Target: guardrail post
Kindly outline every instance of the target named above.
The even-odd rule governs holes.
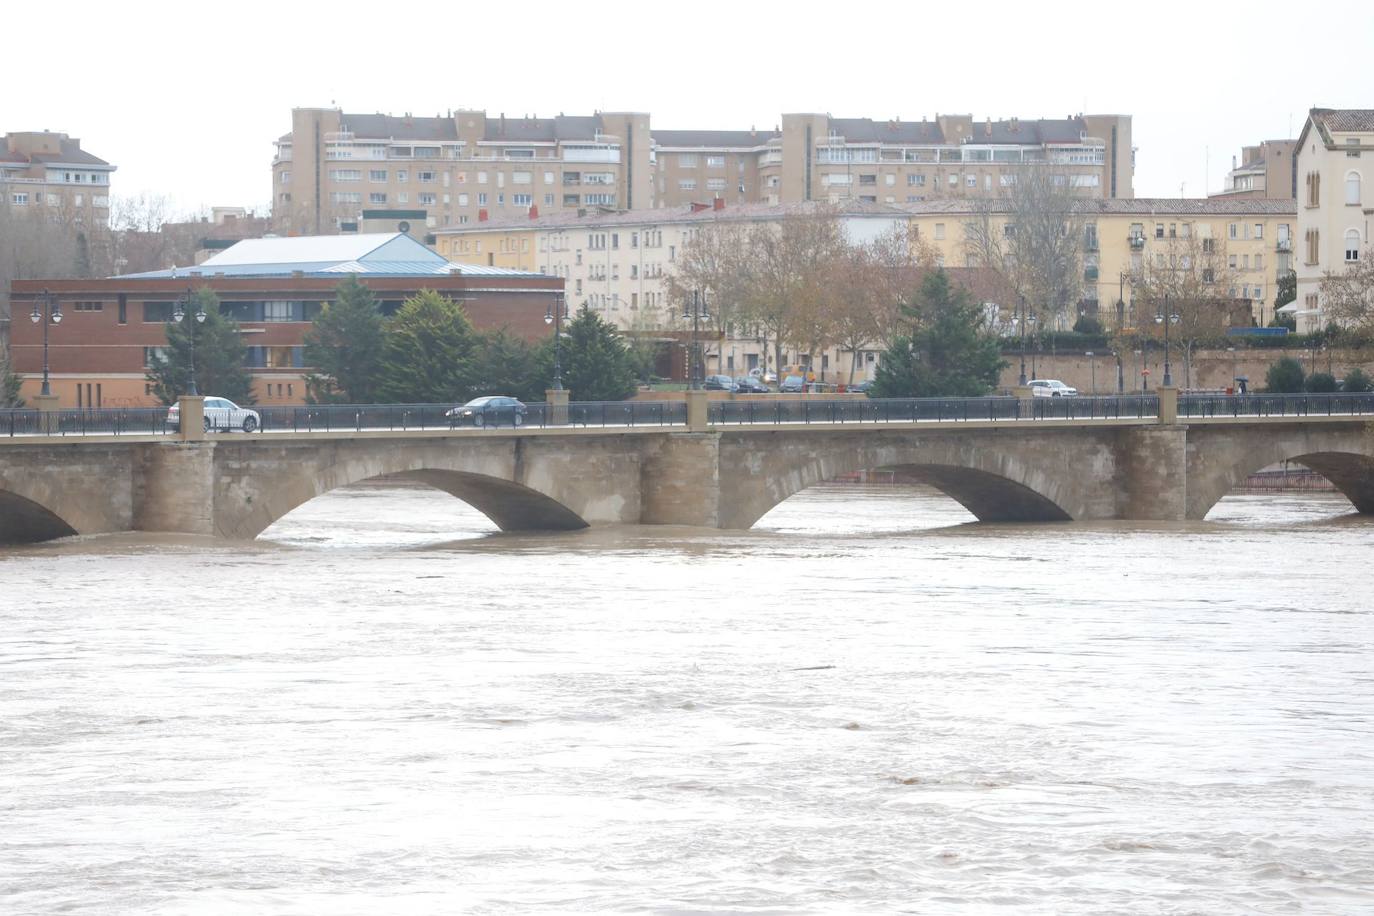
[[[55,395],[35,395],[32,399],[35,407],[39,412],[39,432],[44,435],[55,435],[59,432],[58,425],[59,397]]]
[[[694,389],[686,392],[687,416],[687,426],[689,431],[696,432],[706,432],[709,424],[708,417],[708,391]]]
[[[1159,400],[1159,415],[1158,420],[1161,425],[1173,425],[1177,423],[1178,415],[1178,405],[1179,389],[1175,387],[1161,387],[1156,389]]]
[[[178,401],[178,421],[179,425],[178,436],[182,441],[200,441],[205,438],[204,419],[204,396],[182,395]]]
[[[547,389],[545,393],[548,410],[546,425],[567,425],[568,419],[569,391],[565,389]]]

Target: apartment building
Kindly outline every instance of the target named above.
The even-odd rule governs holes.
[[[78,225],[103,226],[108,224],[110,177],[117,167],[81,148],[80,140],[59,132],[32,131],[6,133],[0,146],[0,194],[14,211],[42,215],[51,220]]]
[[[1243,146],[1239,164],[1234,157],[1222,191],[1209,193],[1209,197],[1248,198],[1296,200],[1297,194],[1296,139],[1262,141],[1258,146]]]
[[[1297,296],[1295,312],[1299,331],[1323,329],[1329,321],[1319,287],[1323,274],[1343,271],[1369,254],[1371,239],[1371,216],[1374,212],[1374,195],[1370,189],[1374,176],[1374,109],[1312,109],[1298,138],[1298,170],[1304,183],[1298,213],[1298,235],[1301,253],[1297,265]]]
[[[1131,198],[1134,160],[1129,115],[1077,115],[1059,119],[975,119],[969,115],[941,115],[916,121],[837,118],[823,114],[783,114],[773,130],[651,130],[649,114],[600,112],[589,116],[494,118],[481,111],[460,111],[432,117],[347,114],[337,109],[295,109],[292,132],[278,139],[273,168],[274,213],[282,229],[293,232],[350,232],[365,228],[407,231],[432,230],[525,213],[598,208],[629,210],[678,207],[719,198],[732,206],[818,201],[897,204],[939,199],[995,196],[1023,166],[1051,168],[1056,180],[1086,198]]]
[[[294,109],[291,133],[279,138],[272,166],[274,215],[282,231],[313,234],[358,231],[360,221],[386,220],[393,211],[420,212],[423,227],[434,229],[474,222],[483,214],[495,216],[527,213],[532,207],[547,210],[589,207],[630,209],[651,207],[651,141],[646,113],[614,113],[546,118],[490,116],[480,111],[458,111],[432,117],[345,113],[337,109]]]
[[[622,329],[636,333],[667,332],[665,339],[690,327],[679,318],[684,303],[671,300],[669,283],[685,246],[705,228],[718,225],[748,226],[778,221],[788,215],[812,211],[821,205],[815,203],[731,206],[720,198],[711,203],[653,210],[612,212],[586,210],[480,222],[434,231],[437,253],[455,263],[533,272],[562,279],[570,311],[586,306]],[[867,242],[906,223],[909,215],[890,206],[852,202],[839,206],[836,212],[847,237],[855,244]],[[712,343],[707,352],[708,371],[737,374],[772,361],[765,358],[766,341],[749,336]],[[833,351],[821,357],[824,366],[832,365]]]
[[[1083,279],[1076,311],[1099,314],[1109,328],[1119,319],[1127,326],[1136,325],[1134,281],[1148,269],[1164,269],[1184,258],[1215,255],[1220,279],[1216,297],[1248,301],[1254,322],[1265,324],[1271,320],[1278,279],[1294,269],[1293,243],[1299,213],[1294,201],[1251,198],[1140,198],[1128,200],[1084,200],[1079,205],[1083,223],[1082,262]],[[984,210],[966,201],[947,200],[905,205],[919,238],[934,248],[940,261],[949,266],[979,266],[969,241],[968,227]],[[1010,218],[998,213],[993,220],[1005,233]]]

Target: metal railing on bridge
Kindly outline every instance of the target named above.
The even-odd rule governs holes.
[[[1362,415],[1374,413],[1374,393],[1323,393],[1317,394],[1184,395],[1179,398],[1179,418],[1346,416]]]
[[[30,408],[10,408],[0,410],[0,436],[43,435],[73,436],[96,435],[158,435],[170,432],[167,422],[167,408],[90,408],[64,409],[46,412]]]
[[[1158,397],[1132,396],[1021,399],[1004,397],[838,400],[761,400],[712,402],[708,408],[708,421],[714,425],[821,423],[878,423],[940,421],[993,421],[1146,418],[1158,415]]]

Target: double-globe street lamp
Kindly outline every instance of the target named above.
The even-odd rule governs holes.
[[[1027,327],[1034,324],[1037,320],[1035,314],[1028,314],[1025,298],[1021,295],[1018,306],[1017,314],[1012,320],[1014,325],[1019,327],[1021,341],[1020,352],[1020,363],[1019,386],[1023,387],[1027,385],[1026,362],[1026,345]]]
[[[196,326],[204,322],[207,317],[202,304],[197,303],[193,321],[188,327],[188,332],[190,347],[190,376],[187,394],[194,397],[199,395],[196,379],[195,352],[196,334]],[[174,322],[181,323],[185,318],[194,296],[192,289],[188,287],[186,293],[183,298],[177,301],[172,316]]]
[[[544,322],[548,325],[554,325],[554,366],[553,389],[561,391],[563,387],[561,377],[560,344],[562,321],[568,317],[565,294],[559,293],[547,308]]]
[[[1181,316],[1171,309],[1168,295],[1165,295],[1163,305],[1163,309],[1155,315],[1156,324],[1162,324],[1164,329],[1164,364],[1163,387],[1172,387],[1172,382],[1170,365],[1169,328],[1171,324],[1177,325],[1181,321]]]
[[[700,321],[711,319],[708,311],[705,291],[693,290],[689,299],[686,301],[682,317],[684,321],[692,320],[692,330],[689,372],[689,388],[695,390],[701,386],[699,367],[701,360],[698,340]]]
[[[42,323],[43,329],[42,341],[43,352],[41,396],[47,397],[51,395],[49,375],[49,325],[60,324],[63,317],[58,303],[45,287],[41,299],[34,302],[30,316],[32,323]]]

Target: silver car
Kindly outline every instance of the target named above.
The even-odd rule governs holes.
[[[1033,397],[1076,397],[1079,393],[1077,389],[1067,385],[1059,379],[1037,379],[1029,382],[1029,386]]]
[[[204,400],[204,430],[208,432],[215,430],[240,430],[250,433],[255,431],[261,426],[261,418],[259,413],[253,410],[241,407],[226,398],[206,396]],[[179,404],[174,404],[169,407],[167,419],[168,427],[174,430],[180,430]]]

